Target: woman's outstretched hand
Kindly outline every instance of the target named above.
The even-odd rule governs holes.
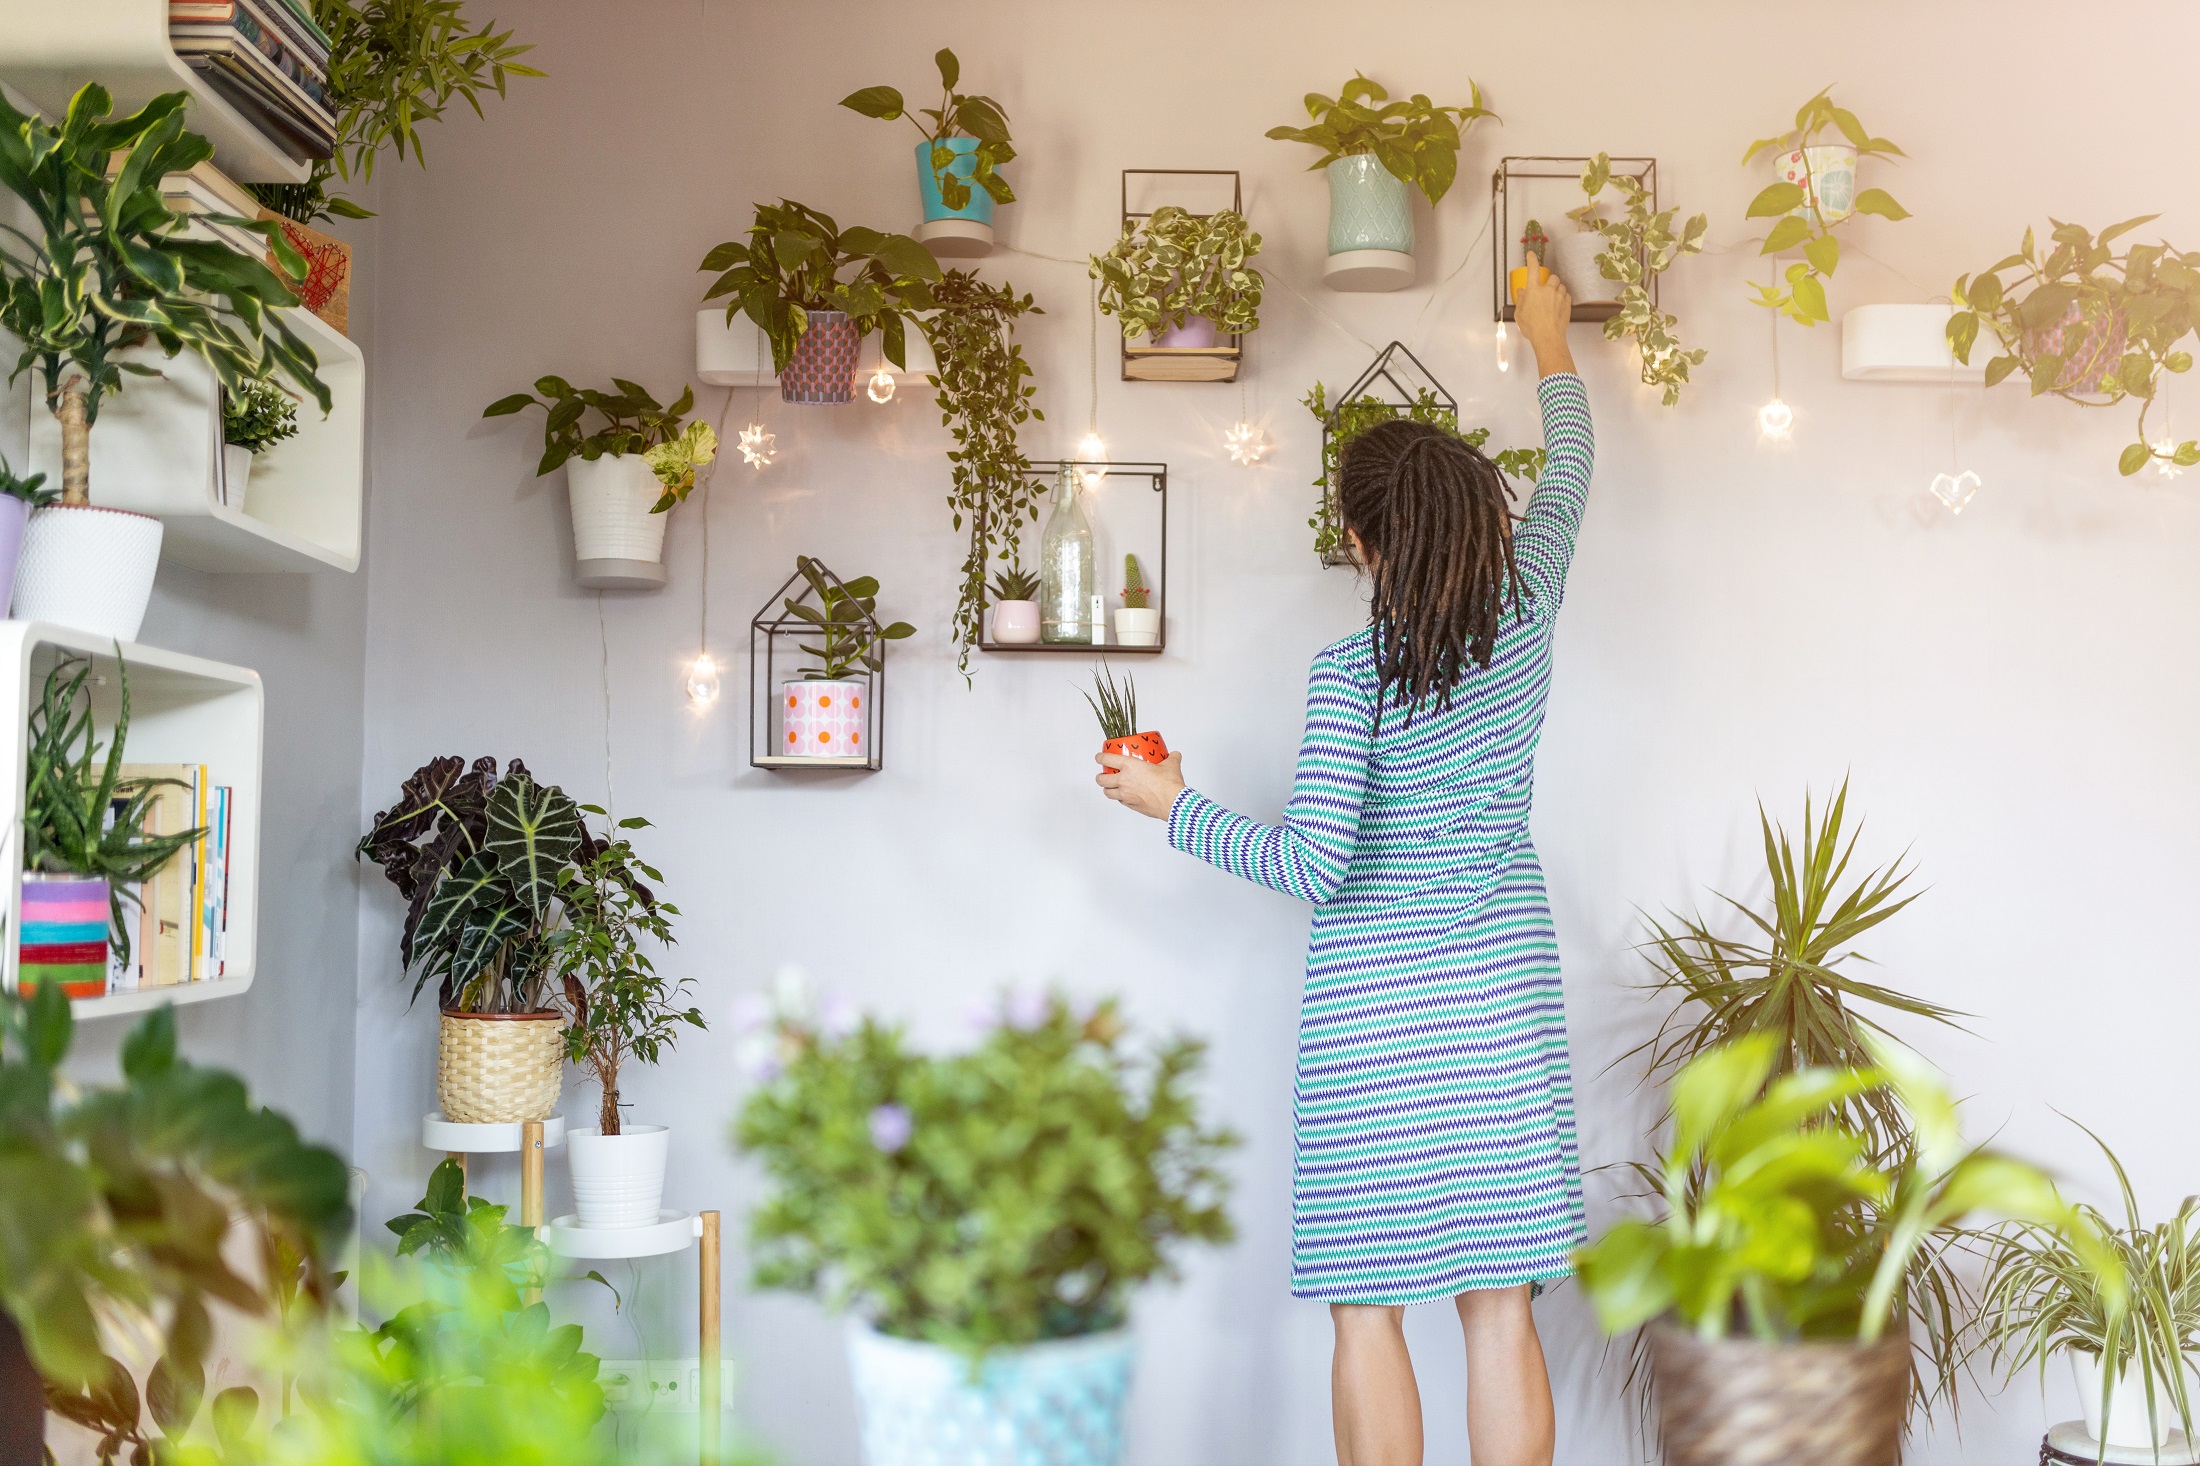
[[[1095,758],[1104,769],[1095,779],[1107,797],[1143,814],[1159,819],[1167,819],[1177,796],[1186,786],[1181,774],[1181,753],[1171,753],[1163,763],[1157,765],[1123,755],[1101,752]]]
[[[1515,320],[1522,334],[1536,354],[1539,377],[1576,371],[1567,338],[1572,302],[1567,288],[1554,272],[1544,281],[1530,280],[1515,292]]]

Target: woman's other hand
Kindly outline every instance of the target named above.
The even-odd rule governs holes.
[[[1181,772],[1181,753],[1172,753],[1159,765],[1122,755],[1103,752],[1096,755],[1096,761],[1104,769],[1095,779],[1107,797],[1143,814],[1159,819],[1167,819],[1177,796],[1186,787]]]
[[[1535,353],[1539,377],[1576,371],[1567,338],[1572,303],[1570,293],[1554,271],[1547,280],[1536,281],[1531,277],[1515,294],[1515,319],[1521,333]]]

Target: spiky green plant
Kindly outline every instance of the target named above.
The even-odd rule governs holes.
[[[1012,563],[996,574],[992,589],[995,602],[1036,600],[1040,587],[1040,577]]]
[[[1105,739],[1130,738],[1137,732],[1137,721],[1134,680],[1127,675],[1119,691],[1110,671],[1103,659],[1095,678],[1095,692],[1083,694],[1095,712]]]
[[[1125,586],[1121,594],[1125,607],[1132,609],[1145,609],[1149,607],[1150,591],[1145,582],[1140,565],[1135,555],[1127,553],[1125,557]]]

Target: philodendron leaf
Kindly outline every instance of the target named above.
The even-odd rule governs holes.
[[[554,786],[538,785],[526,777],[508,777],[499,783],[489,799],[485,851],[494,857],[501,875],[521,902],[539,919],[554,900],[561,873],[570,862],[581,838],[581,817],[575,801]]]
[[[2119,464],[2120,474],[2127,477],[2135,474],[2145,467],[2151,456],[2151,450],[2148,444],[2143,441],[2128,445],[2120,455]]]
[[[1859,192],[1854,201],[1854,212],[1877,215],[1892,220],[1900,220],[1910,217],[1910,213],[1883,189],[1869,188]]]

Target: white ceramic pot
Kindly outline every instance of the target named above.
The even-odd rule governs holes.
[[[587,1228],[629,1228],[655,1224],[660,1218],[669,1146],[669,1128],[658,1125],[622,1125],[620,1135],[606,1136],[596,1129],[567,1131],[566,1143],[578,1224]]]
[[[241,507],[245,501],[249,479],[255,455],[251,449],[237,445],[224,443],[222,453],[223,481],[221,499],[224,505]]]
[[[2086,1432],[2091,1439],[2112,1448],[2156,1449],[2168,1444],[2172,1431],[2181,1428],[2177,1411],[2167,1392],[2167,1380],[2155,1381],[2154,1421],[2150,1427],[2145,1384],[2137,1369],[2128,1362],[2111,1391],[2104,1439],[2101,1388],[2102,1366],[2100,1356],[2071,1349],[2069,1355],[2082,1406]],[[2200,1392],[2200,1360],[2189,1354],[2185,1359],[2188,1391]]]
[[[1040,608],[1036,599],[995,602],[992,623],[992,638],[995,642],[1008,645],[1035,645],[1040,639]]]
[[[1776,161],[1778,177],[1805,190],[1805,201],[1790,212],[1803,217],[1810,213],[1810,196],[1815,186],[1819,214],[1826,225],[1836,224],[1853,213],[1856,190],[1856,148],[1846,144],[1820,144],[1782,154]]]
[[[782,729],[779,752],[786,757],[829,758],[867,757],[869,725],[868,682],[860,679],[837,680],[791,680],[782,684]]]
[[[1135,1350],[1130,1331],[1122,1330],[989,1351],[974,1373],[967,1356],[947,1346],[886,1336],[853,1319],[847,1336],[866,1466],[1115,1466],[1122,1458],[1124,1414]]]
[[[664,489],[639,454],[623,454],[590,460],[569,458],[566,465],[579,580],[584,587],[611,589],[654,589],[665,584],[666,574],[661,559],[668,514],[650,513]]]
[[[1620,282],[1605,278],[1598,266],[1598,258],[1609,242],[1599,233],[1579,231],[1561,235],[1551,242],[1551,265],[1577,303],[1606,303],[1616,301],[1622,288]]]
[[[1160,645],[1160,612],[1158,608],[1122,608],[1113,612],[1117,644],[1126,647],[1148,647]]]
[[[137,639],[158,567],[164,526],[158,518],[99,506],[54,506],[38,510],[30,516],[12,602],[14,618],[50,622],[126,642]]]

